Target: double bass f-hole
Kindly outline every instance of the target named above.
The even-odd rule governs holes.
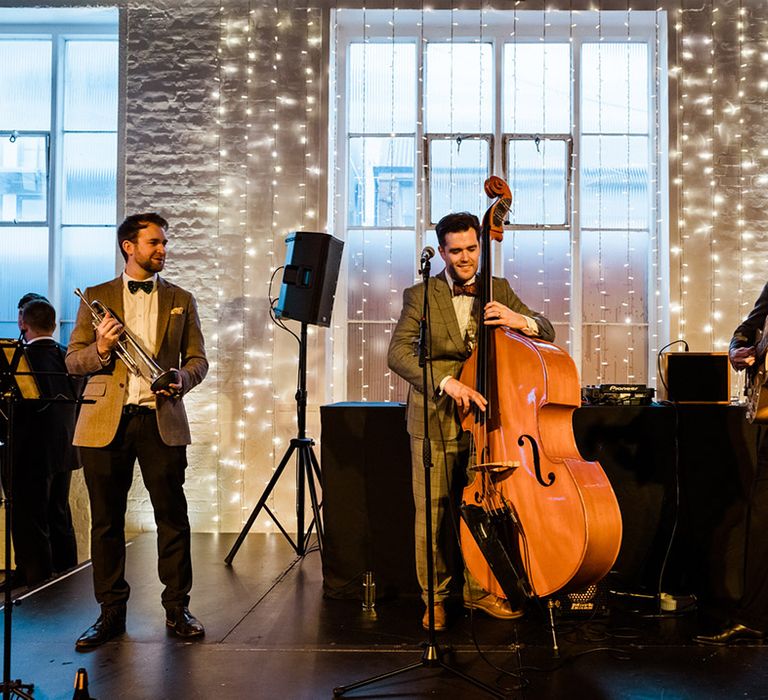
[[[526,441],[530,443],[534,464],[534,468],[536,479],[543,487],[549,487],[553,485],[556,478],[554,473],[550,471],[547,477],[548,481],[544,481],[542,477],[539,451],[537,443],[529,434],[523,434],[518,439],[518,445],[523,447]]]

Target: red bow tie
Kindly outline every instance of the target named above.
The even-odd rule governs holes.
[[[463,285],[460,285],[454,281],[453,286],[453,296],[461,295],[476,296],[478,295],[477,285],[475,282]]]

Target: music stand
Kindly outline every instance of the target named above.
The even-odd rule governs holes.
[[[4,604],[4,643],[2,687],[4,700],[9,700],[13,697],[31,700],[34,684],[10,679],[12,623],[13,602],[12,596],[11,539],[12,513],[13,445],[14,406],[17,402],[23,400],[40,400],[40,390],[23,350],[23,345],[17,340],[0,339],[0,389],[6,420],[6,435],[2,474],[5,510]]]

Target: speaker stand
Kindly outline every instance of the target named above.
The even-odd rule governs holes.
[[[323,533],[320,515],[321,504],[318,500],[315,479],[321,480],[320,467],[313,450],[314,440],[306,436],[306,414],[307,398],[306,381],[307,323],[302,321],[299,344],[299,374],[296,395],[298,436],[292,439],[277,468],[230,551],[225,558],[225,564],[230,565],[261,510],[265,510],[298,555],[303,557],[307,552],[307,545],[312,529],[316,526],[318,547],[322,559],[323,549]],[[296,506],[297,534],[295,542],[269,507],[265,504],[295,451],[297,459],[296,480]],[[305,485],[309,492],[313,517],[306,531],[304,530],[305,512]]]

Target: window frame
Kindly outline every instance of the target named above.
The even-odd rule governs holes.
[[[341,173],[329,179],[329,229],[344,239],[348,203],[345,190],[347,137],[344,129],[347,95],[346,51],[351,42],[372,41],[416,42],[422,49],[416,52],[417,123],[416,127],[417,161],[414,182],[422,213],[417,215],[413,232],[416,252],[434,235],[430,218],[427,137],[425,130],[424,84],[425,46],[428,41],[476,41],[493,43],[494,60],[493,84],[495,145],[491,153],[492,163],[502,163],[503,176],[507,177],[506,144],[510,138],[530,136],[502,132],[503,49],[505,44],[547,41],[571,44],[571,74],[572,134],[539,134],[543,137],[567,137],[569,169],[566,182],[566,225],[510,225],[507,230],[570,230],[569,314],[566,320],[556,324],[567,335],[559,335],[558,343],[566,347],[583,375],[582,337],[593,322],[583,319],[581,286],[585,284],[581,261],[581,224],[578,203],[580,195],[581,99],[581,45],[597,41],[644,43],[647,47],[648,74],[648,166],[651,176],[648,186],[649,226],[647,230],[649,254],[646,258],[646,304],[645,309],[647,349],[644,360],[648,385],[656,382],[655,353],[669,336],[669,173],[665,165],[669,157],[667,127],[669,117],[666,97],[667,47],[667,11],[590,11],[573,13],[567,11],[509,10],[398,11],[396,23],[390,11],[340,8],[331,11],[330,87],[329,136],[333,145],[329,150],[329,173]],[[337,297],[339,319],[334,347],[347,349],[347,326],[362,321],[347,314],[347,270],[343,267]],[[337,362],[333,383],[344,398],[348,397],[345,362]],[[493,274],[502,274],[502,255],[494,255]],[[508,32],[512,15],[516,32]],[[600,13],[599,34],[595,18]]]
[[[124,29],[123,11],[111,8],[63,8],[59,10],[47,8],[12,9],[0,10],[0,40],[27,39],[43,39],[51,41],[51,95],[49,132],[40,132],[48,135],[48,185],[47,221],[33,224],[48,228],[48,298],[57,311],[56,339],[60,338],[63,323],[70,325],[75,321],[63,313],[65,295],[73,290],[63,290],[63,224],[62,219],[63,173],[63,146],[65,133],[77,133],[83,130],[65,130],[63,117],[64,105],[64,73],[66,42],[74,40],[115,42],[119,47]],[[123,145],[120,135],[124,120],[121,90],[124,81],[122,65],[124,60],[123,52],[119,50],[117,121],[115,131],[117,138],[117,166],[115,186],[116,203],[115,222],[119,219],[121,208],[121,160]],[[34,225],[28,221],[14,224],[0,224],[0,231],[20,225]],[[117,271],[119,254],[115,246],[114,266]],[[68,226],[101,227],[106,225],[77,224]],[[16,322],[12,319],[0,319],[2,323]],[[115,22],[105,20],[108,14]],[[27,16],[29,21],[19,21]],[[111,129],[100,133],[112,133]],[[2,21],[9,16],[11,21]]]
[[[11,138],[15,139],[29,137],[45,138],[46,168],[45,188],[46,196],[46,217],[44,220],[15,221],[8,221],[0,218],[0,228],[9,227],[27,226],[48,227],[50,211],[48,205],[51,189],[51,135],[49,131],[33,130],[0,130],[0,141]]]
[[[565,187],[565,200],[564,204],[565,220],[562,224],[541,224],[505,223],[505,229],[510,230],[570,230],[573,210],[573,197],[572,190],[574,155],[572,135],[542,132],[541,134],[507,133],[502,134],[502,171],[506,177],[509,177],[508,148],[509,143],[513,141],[534,141],[538,138],[541,142],[546,141],[563,141],[566,145],[564,183]]]
[[[430,182],[431,182],[432,163],[431,159],[432,155],[431,145],[433,141],[445,142],[458,140],[465,141],[471,140],[488,142],[488,176],[494,173],[496,151],[494,134],[482,132],[468,133],[444,133],[428,132],[421,137],[424,145],[424,152],[423,165],[424,175],[423,179],[424,185],[423,197],[425,209],[425,223],[427,229],[434,229],[437,221],[431,221],[432,202]],[[419,165],[417,162],[417,171]]]

